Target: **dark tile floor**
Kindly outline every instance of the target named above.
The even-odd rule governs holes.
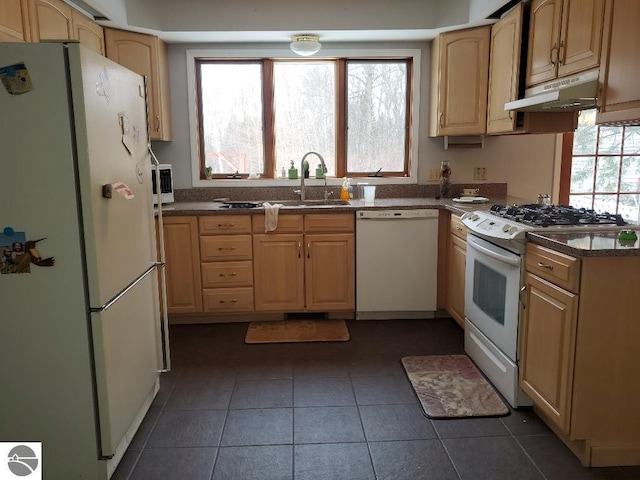
[[[244,345],[247,324],[187,325],[171,327],[173,371],[162,376],[160,392],[113,478],[114,480],[260,480],[283,479],[310,480],[461,480],[521,480],[640,479],[640,467],[586,469],[530,410],[518,410],[505,417],[446,420],[430,420],[423,415],[399,361],[402,356],[463,353],[463,333],[451,319],[350,322],[351,342],[331,343]]]

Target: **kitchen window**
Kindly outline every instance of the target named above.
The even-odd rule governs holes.
[[[580,113],[578,127],[574,133],[565,134],[563,138],[563,153],[560,196],[560,202],[601,212],[618,213],[628,222],[640,223],[640,126],[608,126],[595,124],[595,110],[587,110]]]
[[[410,161],[417,152],[412,149],[412,111],[416,110],[413,73],[414,55],[355,58],[214,58],[193,52],[195,90],[192,120],[196,126],[192,141],[198,159],[194,161],[194,184],[206,186],[206,179],[246,178],[251,174],[259,174],[261,179],[277,179],[287,172],[292,162],[298,170],[303,153],[314,150],[321,154],[327,163],[329,177],[351,177],[366,176],[379,170],[384,177],[405,178],[416,172]],[[314,163],[310,168],[312,178],[316,167]]]

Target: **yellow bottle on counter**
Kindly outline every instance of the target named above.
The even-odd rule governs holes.
[[[342,186],[340,192],[340,199],[343,200],[349,200],[349,185],[348,181],[346,177],[343,177],[343,181]]]

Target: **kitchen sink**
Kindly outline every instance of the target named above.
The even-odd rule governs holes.
[[[310,200],[286,200],[269,202],[272,204],[280,204],[286,207],[307,207],[328,206],[347,205],[351,204],[347,200],[335,199],[322,200],[322,199],[315,200]]]

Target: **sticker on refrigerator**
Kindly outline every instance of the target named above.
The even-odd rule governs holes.
[[[112,94],[112,87],[109,79],[108,70],[105,68],[99,73],[98,78],[96,85],[97,95],[105,97],[107,103],[109,105]]]
[[[24,63],[19,63],[8,66],[0,67],[0,78],[7,92],[13,95],[23,94],[33,90],[33,87],[30,75]]]
[[[15,231],[10,227],[5,227],[0,235],[0,249],[1,253],[0,262],[0,274],[30,273],[30,265],[32,264],[45,267],[54,265],[55,261],[53,257],[43,258],[36,247],[37,243],[46,239],[44,238],[27,241],[25,232],[19,232]]]

